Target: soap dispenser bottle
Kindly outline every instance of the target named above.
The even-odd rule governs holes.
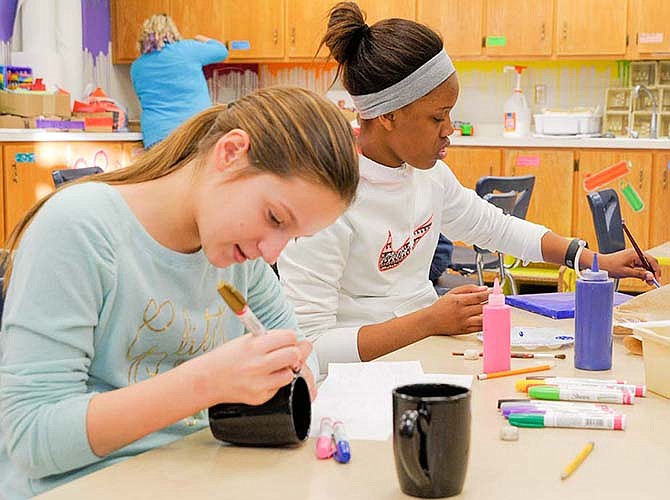
[[[516,86],[511,97],[504,103],[504,129],[503,133],[504,137],[523,137],[528,135],[530,131],[531,112],[525,96],[521,88],[521,76],[523,71],[527,67],[518,65],[516,66],[505,66],[504,71],[507,72],[514,71],[517,73],[516,82]]]

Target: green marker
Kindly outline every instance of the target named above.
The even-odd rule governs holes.
[[[553,411],[545,414],[519,414],[511,413],[508,418],[510,424],[517,427],[533,428],[554,427],[586,428],[614,430],[624,430],[626,422],[624,415],[610,414],[591,414],[587,412],[583,414],[573,413],[562,413]]]
[[[606,403],[633,404],[635,398],[634,394],[628,391],[623,391],[612,389],[604,389],[596,386],[590,387],[561,387],[543,385],[539,386],[533,386],[528,389],[528,395],[532,398],[557,401],[561,400],[574,401],[582,401]]]

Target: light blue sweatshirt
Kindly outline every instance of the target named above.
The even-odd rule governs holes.
[[[203,71],[203,66],[224,60],[228,54],[226,46],[215,40],[204,42],[193,40],[181,40],[164,46],[162,50],[144,54],[132,63],[130,71],[131,79],[142,108],[141,125],[145,149],[162,140],[187,119],[212,105],[205,77]]]
[[[20,499],[29,497],[138,453],[166,444],[208,426],[206,411],[158,431],[100,459],[92,452],[87,438],[86,417],[89,401],[95,393],[113,390],[154,376],[243,334],[245,329],[217,294],[217,284],[222,279],[232,283],[248,298],[250,306],[268,328],[296,328],[295,317],[269,265],[259,260],[218,270],[209,263],[202,251],[184,255],[161,246],[146,232],[116,189],[105,184],[92,182],[66,188],[46,203],[32,222],[20,243],[7,295],[0,336],[0,499]],[[308,363],[315,374],[318,364],[313,354]]]

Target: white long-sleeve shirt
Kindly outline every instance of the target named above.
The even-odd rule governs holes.
[[[294,304],[300,328],[315,345],[322,373],[327,372],[328,363],[360,361],[357,338],[360,327],[381,322],[408,314],[431,305],[438,298],[428,277],[430,266],[440,232],[450,238],[519,257],[526,261],[542,261],[541,238],[548,231],[545,227],[504,214],[500,209],[482,199],[472,190],[464,188],[445,164],[439,160],[430,170],[419,170],[407,165],[392,169],[360,155],[359,160],[361,179],[354,204],[332,225],[313,236],[290,243],[279,258],[278,266],[281,279],[289,298]]]

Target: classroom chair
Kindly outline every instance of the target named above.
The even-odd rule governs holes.
[[[599,191],[590,192],[586,195],[592,215],[599,252],[605,254],[613,253],[625,249],[625,240],[620,205],[618,195],[614,189],[609,188]],[[618,289],[618,279],[615,279],[615,289]]]
[[[85,176],[97,174],[103,172],[103,169],[97,166],[92,167],[78,168],[55,170],[51,173],[55,188],[59,188],[62,184],[73,181]]]
[[[535,177],[531,175],[513,177],[487,176],[480,178],[477,182],[475,190],[479,196],[502,209],[506,213],[525,220],[528,209],[535,181]],[[512,294],[517,295],[517,288],[510,269],[515,267],[516,263],[509,265],[505,263],[505,258],[503,252],[496,252],[497,256],[493,256],[491,251],[474,246],[472,250],[455,247],[454,252],[454,261],[450,267],[464,275],[476,272],[479,285],[484,285],[484,270],[497,268],[502,285],[508,285]],[[470,258],[462,258],[469,254]]]
[[[597,241],[599,252],[605,254],[613,253],[625,249],[625,243],[619,199],[616,191],[612,188],[603,190],[591,192],[586,195],[592,215]]]

